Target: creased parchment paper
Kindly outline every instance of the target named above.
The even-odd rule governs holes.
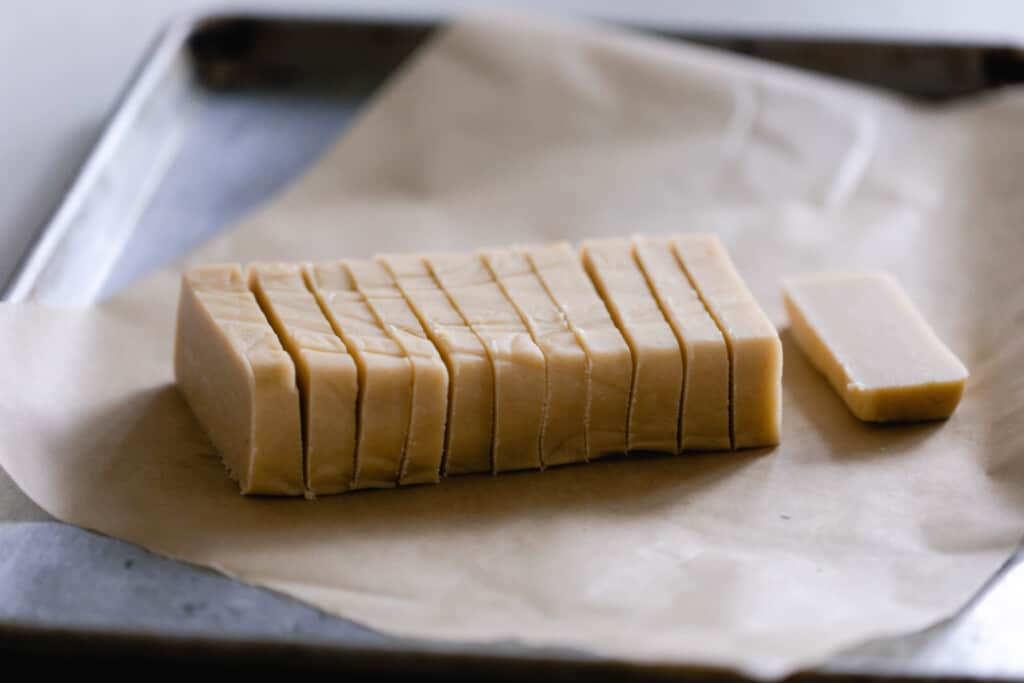
[[[802,270],[878,267],[892,271],[972,373],[961,407],[946,423],[882,428],[859,424],[803,358],[785,330],[785,441],[775,450],[671,457],[634,457],[537,473],[457,478],[437,486],[346,495],[314,501],[245,499],[239,495],[171,382],[171,352],[178,270],[163,271],[99,307],[79,312],[10,305],[0,306],[0,463],[28,495],[56,517],[277,590],[393,634],[477,642],[506,639],[640,661],[722,665],[760,676],[782,675],[862,639],[923,627],[957,608],[1015,547],[1024,525],[1024,378],[1024,267],[1024,94],[1012,91],[955,106],[927,109],[878,93],[704,50],[591,28],[514,19],[476,19],[454,24],[427,46],[308,174],[238,228],[194,254],[193,261],[364,257],[380,251],[438,250],[590,236],[694,230],[720,233],[760,302],[782,327],[779,279]]]

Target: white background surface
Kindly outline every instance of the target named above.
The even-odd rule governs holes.
[[[300,10],[430,15],[494,5],[535,10],[556,7],[563,11],[729,32],[766,32],[904,36],[1024,45],[1024,0],[689,0],[557,0],[516,0],[473,2],[455,0],[387,1],[353,0],[296,4],[280,0],[252,0],[241,5],[207,0],[0,0],[0,284],[5,283],[33,236],[50,215],[96,139],[118,95],[160,31],[171,19],[231,7],[295,12]]]

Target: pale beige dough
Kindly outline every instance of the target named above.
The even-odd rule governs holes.
[[[405,299],[444,360],[449,374],[449,395],[447,407],[445,449],[443,468],[446,476],[491,471],[491,449],[494,394],[494,379],[490,361],[481,342],[454,307],[421,258],[415,255],[383,255],[377,260],[389,271]]]
[[[720,241],[715,235],[687,234],[674,237],[672,242],[675,253],[702,300],[723,333],[729,348],[731,371],[730,399],[732,440],[735,448],[778,445],[781,435],[781,411],[782,348],[776,329],[753,298]]]
[[[174,353],[176,383],[244,494],[303,495],[304,485],[299,396],[294,365],[245,282],[239,265],[210,265],[189,269],[182,278]]]
[[[680,401],[683,387],[683,364],[679,344],[632,254],[632,245],[628,239],[587,240],[580,246],[583,264],[605,302],[614,320],[630,347],[633,358],[633,374],[629,423],[629,450],[677,451]]]
[[[565,319],[544,288],[525,255],[512,249],[481,251],[482,257],[504,293],[517,310],[534,340],[545,356],[547,367],[547,417],[543,428],[541,444],[542,459],[545,466],[585,461],[587,457],[585,419],[588,387],[586,370],[587,364],[586,355]]]
[[[937,336],[895,279],[883,273],[809,274],[787,280],[784,286],[784,301],[790,320],[790,328],[799,345],[815,367],[824,374],[855,415],[862,420],[875,422],[926,420],[947,418],[959,403],[968,375],[967,369]]]
[[[398,482],[410,420],[412,397],[412,365],[401,346],[391,338],[376,318],[363,296],[358,292],[347,271],[339,261],[304,266],[304,278],[335,331],[343,340],[357,364],[360,381],[356,469],[353,488],[381,488],[395,486]]]
[[[494,473],[541,467],[540,440],[545,408],[545,359],[514,307],[507,299],[479,256],[472,254],[430,254],[424,260],[450,300],[484,345],[493,367],[494,379],[494,429],[492,447]]]
[[[413,369],[412,406],[404,459],[399,478],[399,484],[435,483],[439,482],[444,447],[449,383],[448,372],[437,349],[431,341],[389,272],[379,262],[364,260],[342,260],[344,265],[357,288],[389,335],[398,343],[410,359]]]
[[[334,332],[315,299],[304,283],[300,265],[292,263],[258,263],[247,266],[247,277],[250,288],[296,366],[302,409],[306,488],[313,494],[342,493],[351,487],[355,467],[357,422],[358,378],[355,362],[342,341]]]
[[[730,448],[729,425],[729,355],[725,339],[677,260],[668,238],[636,237],[634,241],[634,253],[664,315],[676,336],[683,354],[684,386],[680,416],[680,450],[710,450]]]
[[[549,295],[559,309],[586,353],[588,383],[586,415],[588,459],[604,455],[624,453],[627,449],[629,400],[632,380],[632,358],[630,350],[589,278],[583,270],[576,254],[566,242],[545,245],[529,246],[519,250],[527,257]]]

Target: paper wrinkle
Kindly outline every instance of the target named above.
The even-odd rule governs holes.
[[[758,110],[758,102],[754,86],[738,84],[733,87],[733,107],[728,120],[720,151],[720,159],[726,163],[732,162],[739,157],[751,136]]]
[[[860,112],[854,117],[853,124],[855,131],[854,140],[842,161],[826,194],[825,205],[831,209],[837,209],[845,205],[847,198],[853,194],[866,170],[877,144],[878,132],[877,119],[868,112]]]
[[[926,627],[961,606],[1018,544],[1024,524],[1023,345],[1018,329],[1024,298],[1021,178],[1024,174],[1023,91],[1009,91],[944,107],[922,107],[878,92],[706,49],[569,24],[475,19],[456,23],[430,42],[303,177],[236,228],[189,256],[187,262],[364,258],[383,252],[439,251],[685,230],[715,232],[722,238],[753,293],[775,324],[786,323],[777,287],[783,277],[811,270],[888,270],[896,276],[939,335],[973,372],[960,406],[948,422],[896,427],[862,425],[803,357],[784,328],[784,434],[779,448],[745,452],[621,458],[530,473],[454,477],[437,485],[304,500],[243,499],[171,382],[171,345],[180,266],[155,274],[99,307],[83,312],[0,305],[0,464],[31,498],[56,517],[275,589],[392,635],[475,643],[512,642],[632,661],[723,666],[761,677],[784,675],[861,640]]]

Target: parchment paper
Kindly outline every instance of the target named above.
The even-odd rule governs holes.
[[[782,326],[779,278],[804,270],[869,267],[891,270],[972,373],[961,407],[947,423],[881,428],[860,424],[800,355],[785,330],[784,444],[774,450],[670,457],[633,457],[536,473],[456,478],[435,487],[353,494],[311,501],[241,498],[171,382],[171,350],[178,270],[159,273],[103,305],[86,311],[56,311],[28,305],[0,307],[0,463],[33,499],[55,516],[285,593],[387,632],[420,637],[572,647],[619,659],[723,665],[760,676],[781,675],[862,639],[923,627],[957,608],[1014,548],[1024,526],[1023,277],[1020,260],[1024,243],[1024,94],[1015,90],[954,106],[925,109],[883,94],[717,53],[593,28],[506,18],[465,20],[444,31],[385,89],[351,131],[301,180],[234,231],[199,251],[192,261],[363,257],[379,251],[462,248],[589,236],[688,230],[719,232],[769,316]]]

